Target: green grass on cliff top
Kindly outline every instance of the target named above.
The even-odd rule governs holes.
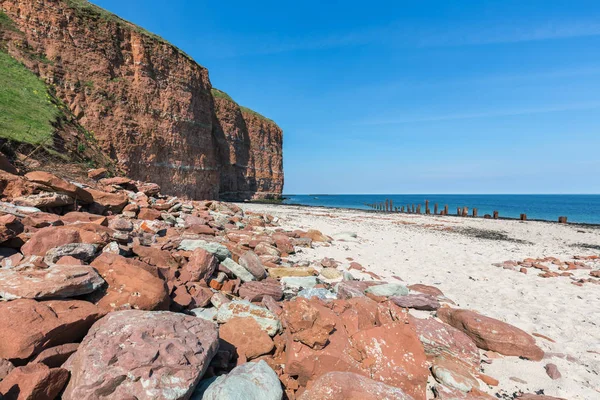
[[[52,124],[60,114],[60,110],[53,104],[44,82],[20,63],[0,48],[0,137],[15,141],[33,144],[42,144],[50,141],[54,131]]]
[[[14,23],[5,13],[0,10],[0,30],[5,30],[18,31]]]
[[[276,125],[274,121],[247,107],[241,106],[230,97],[227,93],[215,88],[211,88],[212,97],[225,99],[238,105],[243,113],[251,114],[259,118],[272,123]]]

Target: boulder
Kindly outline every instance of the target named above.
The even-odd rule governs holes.
[[[413,398],[405,393],[402,389],[387,385],[364,376],[355,373],[334,371],[323,374],[314,381],[311,388],[305,391],[298,400],[401,400],[413,400]]]
[[[336,292],[339,299],[348,299],[356,297],[365,297],[364,291],[368,288],[375,285],[381,284],[380,282],[368,281],[345,281],[338,283],[335,287]]]
[[[57,226],[65,224],[61,221],[61,217],[55,214],[41,212],[27,215],[22,221],[23,225],[29,229],[27,230],[31,230],[31,228],[43,228],[49,226]]]
[[[201,248],[215,255],[220,262],[232,256],[231,252],[223,245],[219,243],[213,242],[208,242],[204,240],[198,239],[194,240],[188,239],[183,239],[180,244],[178,248],[181,250],[192,251],[198,248]]]
[[[227,259],[221,261],[221,265],[222,265],[234,275],[238,278],[243,282],[248,282],[256,280],[255,276],[248,271],[248,270],[237,263],[230,258],[225,258]]]
[[[449,357],[442,356],[434,359],[431,370],[434,377],[437,381],[446,386],[452,388],[457,389],[465,393],[469,392],[473,389],[480,389],[479,383],[474,375],[476,369],[467,366],[460,360]]]
[[[319,231],[317,230],[312,229],[305,232],[307,233],[303,233],[299,236],[309,238],[314,242],[330,242],[330,238],[325,235]]]
[[[427,311],[434,311],[440,308],[440,304],[438,300],[434,297],[426,294],[409,294],[404,296],[398,297],[393,297],[389,299],[395,303],[395,304],[401,307]]]
[[[63,400],[89,400],[107,397],[118,399],[134,399],[176,400],[189,398],[208,366],[218,347],[218,332],[214,324],[199,318],[168,312],[152,312],[135,310],[112,312],[94,325],[69,363],[71,379],[63,395]]]
[[[247,301],[239,300],[235,300],[224,304],[219,307],[217,315],[217,321],[222,324],[227,322],[232,319],[238,317],[249,317],[254,318],[261,328],[271,336],[274,336],[281,328],[281,324],[276,315],[275,315],[267,309],[253,304]]]
[[[0,394],[5,399],[28,400],[52,400],[57,398],[69,379],[69,374],[67,370],[60,368],[50,368],[43,364],[30,364],[25,366],[14,369],[9,375],[0,382]]]
[[[110,193],[94,189],[88,188],[84,190],[93,198],[93,203],[97,205],[99,209],[107,210],[116,213],[120,213],[123,209],[128,203],[128,197],[124,194],[114,193]]]
[[[92,169],[88,170],[88,178],[95,180],[99,180],[106,177],[108,174],[108,170],[104,168],[100,168],[96,169]]]
[[[161,213],[160,211],[149,208],[141,208],[138,214],[138,219],[143,220],[157,220],[161,217]]]
[[[76,352],[79,346],[79,343],[69,343],[49,348],[41,352],[31,363],[41,363],[51,368],[57,368],[62,366],[67,360],[70,356]]]
[[[34,171],[24,175],[28,180],[37,183],[42,184],[51,188],[58,192],[66,194],[76,200],[85,203],[93,203],[93,198],[87,191],[52,174],[42,171]]]
[[[334,280],[341,279],[343,276],[342,272],[334,268],[332,268],[326,267],[328,268],[323,268],[320,272],[320,276],[321,276],[326,279],[330,280]]]
[[[95,244],[99,246],[105,246],[110,240],[112,230],[102,226],[91,223],[83,223],[64,226],[52,226],[41,229],[34,233],[27,243],[21,247],[21,251],[25,256],[32,255],[45,256],[50,249],[73,243],[82,243]]]
[[[261,262],[260,258],[252,251],[247,251],[239,258],[238,263],[253,275],[257,280],[261,280],[267,277],[267,273]]]
[[[197,248],[192,253],[187,264],[182,268],[190,274],[190,281],[195,282],[203,281],[207,282],[217,269],[217,259],[213,254],[201,248]]]
[[[133,242],[135,243],[132,248],[133,253],[137,255],[141,261],[152,266],[155,266],[162,270],[163,269],[167,270],[172,268],[177,269],[179,265],[175,259],[171,255],[170,251],[160,250],[159,248],[144,246],[138,243]]]
[[[41,209],[66,206],[74,204],[74,199],[68,195],[62,193],[48,192],[40,192],[42,193],[20,197],[13,199],[13,203],[19,206],[39,208]]]
[[[88,261],[92,259],[97,251],[98,246],[94,244],[82,243],[71,243],[48,250],[44,258],[47,265],[51,265],[57,262],[61,257],[69,256],[84,261]]]
[[[283,298],[283,290],[281,284],[276,280],[269,279],[259,282],[255,281],[243,283],[238,290],[238,296],[252,302],[257,302],[262,301],[265,296],[269,296],[278,301]]]
[[[153,310],[163,310],[168,309],[169,299],[166,284],[158,275],[156,269],[142,262],[112,254],[104,253],[95,259],[91,266],[95,268],[108,285],[90,295],[89,299],[95,303],[105,312],[126,309]]]
[[[3,379],[15,368],[13,364],[8,360],[1,358],[0,359],[0,381]]]
[[[106,217],[100,215],[84,212],[72,211],[60,217],[62,222],[65,224],[86,223],[92,223],[104,226],[108,226],[108,221]]]
[[[438,317],[443,321],[462,331],[470,337],[480,349],[491,350],[504,355],[513,356],[519,356],[536,361],[540,361],[544,357],[544,352],[537,346],[533,337],[520,329],[504,322],[488,317],[484,316],[473,311],[445,307],[438,310]]]
[[[277,375],[265,361],[261,360],[255,363],[251,362],[237,367],[227,374],[211,380],[200,385],[191,400],[281,400],[283,396],[283,391]]]
[[[296,277],[300,277],[315,276],[319,274],[314,268],[310,267],[279,267],[275,268],[268,268],[268,273],[270,277],[275,278]]]
[[[38,268],[34,266],[26,266],[9,269],[0,269],[0,297],[6,300],[11,300],[21,298],[36,299],[65,298],[83,295],[94,292],[105,282],[92,267],[76,265],[55,265],[50,268]]]
[[[24,231],[24,225],[13,215],[8,214],[6,215],[0,216],[0,242],[4,242],[15,237]]]
[[[23,361],[39,353],[44,349],[67,343],[77,342],[83,338],[92,324],[101,316],[100,310],[94,305],[85,301],[63,300],[44,301],[40,302],[28,299],[21,299],[12,301],[0,303],[0,320],[4,322],[0,326],[0,357],[11,360]]]
[[[392,283],[386,283],[384,284],[376,285],[368,287],[364,292],[375,296],[387,297],[398,296],[406,296],[409,292],[408,288],[404,285]]]
[[[274,347],[273,341],[270,337],[260,326],[254,318],[245,317],[243,318],[233,318],[224,324],[220,326],[219,332],[219,336],[222,342],[227,346],[233,346],[242,362],[256,358],[272,351]]]

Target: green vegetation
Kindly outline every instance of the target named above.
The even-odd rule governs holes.
[[[276,123],[272,120],[253,110],[249,108],[242,106],[240,106],[241,111],[244,113],[250,114],[255,116],[261,119],[269,122],[274,124]]]
[[[269,122],[274,124],[276,123],[272,120],[247,107],[241,106],[236,102],[225,92],[215,88],[212,88],[211,91],[213,98],[222,98],[232,102],[238,105],[243,113],[251,114],[261,119]]]
[[[12,20],[3,12],[0,9],[0,30],[9,30],[13,31],[18,32],[18,30],[16,26]]]
[[[222,98],[237,104],[228,94],[218,89],[214,88],[212,88],[211,91],[213,97],[218,98]]]
[[[33,144],[42,144],[50,141],[54,131],[52,124],[61,113],[58,106],[54,104],[44,82],[20,63],[4,51],[0,49],[0,137],[15,141]]]

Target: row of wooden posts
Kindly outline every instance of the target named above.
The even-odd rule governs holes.
[[[396,212],[414,214],[422,214],[421,204],[408,204],[405,206],[395,206],[392,199],[386,199],[385,202],[366,204],[369,207],[377,211],[390,212]],[[434,203],[433,215],[450,215],[448,205],[445,205],[443,209],[439,211],[438,203]],[[469,207],[458,207],[456,215],[463,217],[469,217]],[[483,218],[490,219],[499,219],[499,211],[493,211],[493,215],[485,214]],[[431,214],[430,204],[429,200],[425,200],[425,209],[424,209],[426,216]],[[567,223],[567,216],[561,216],[557,219],[559,223]],[[478,217],[478,208],[473,208],[471,212],[471,217]],[[520,220],[524,221],[527,220],[527,215],[523,213],[524,214],[520,214]]]

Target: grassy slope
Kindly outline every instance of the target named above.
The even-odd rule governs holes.
[[[54,131],[52,124],[60,115],[60,111],[56,105],[52,103],[51,98],[43,81],[4,51],[0,49],[0,137],[24,143],[39,144],[50,142]]]
[[[241,111],[244,113],[250,114],[258,117],[259,118],[274,124],[276,123],[272,120],[247,107],[237,105],[239,106]],[[222,98],[237,104],[227,93],[215,88],[212,88],[212,94],[214,98]]]

